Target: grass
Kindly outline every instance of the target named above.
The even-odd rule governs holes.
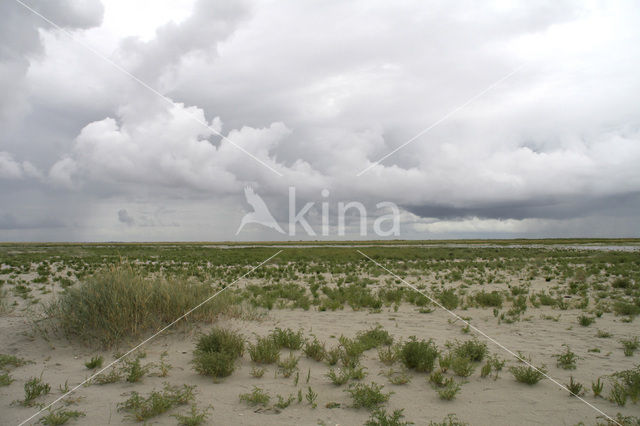
[[[346,383],[350,380],[362,380],[366,375],[364,367],[360,366],[356,367],[344,367],[344,366],[340,368],[337,374],[334,368],[330,368],[326,375],[331,381],[335,386],[340,386]]]
[[[47,414],[41,417],[38,422],[46,426],[59,426],[65,424],[70,420],[86,416],[84,412],[72,410],[67,410],[61,407],[57,409],[49,409]]]
[[[147,278],[144,272],[129,265],[119,265],[101,270],[83,280],[79,285],[67,288],[47,309],[48,315],[53,318],[66,335],[82,341],[95,342],[105,347],[117,345],[156,329],[174,320],[212,294],[212,288],[206,284],[186,279]],[[190,315],[188,321],[213,321],[223,309],[225,302],[223,297],[204,305]]]
[[[562,345],[566,347],[565,351],[563,353],[554,355],[557,361],[556,360],[557,367],[567,370],[572,370],[576,369],[576,364],[579,357],[575,353],[571,351],[570,347],[567,345]]]
[[[184,385],[180,386],[172,386],[165,382],[164,388],[160,391],[152,390],[147,397],[142,396],[137,392],[133,391],[128,399],[123,402],[118,404],[118,410],[126,412],[130,418],[136,421],[144,421],[164,413],[175,407],[191,403],[194,399],[194,390],[195,386]]]
[[[265,337],[258,337],[257,342],[249,345],[248,350],[252,361],[259,364],[272,364],[278,362],[280,355],[280,346],[269,336]]]
[[[283,409],[287,408],[291,403],[295,401],[295,397],[291,394],[285,399],[285,398],[278,394],[277,397],[278,401],[274,405],[276,408]]]
[[[620,394],[619,400],[617,397],[615,402],[619,405],[625,405],[618,403],[618,400],[625,401],[627,397],[630,398],[633,403],[637,403],[640,397],[640,364],[635,367],[636,368],[620,371],[615,373],[611,376],[613,380],[613,387],[612,392],[615,388],[616,393]]]
[[[411,336],[408,341],[403,344],[400,350],[400,357],[406,368],[421,372],[431,372],[434,367],[435,361],[438,357],[439,351],[436,345],[431,339],[427,341],[422,340],[418,341],[415,336]]]
[[[395,364],[399,358],[399,347],[396,345],[389,345],[391,346],[386,346],[378,348],[377,352],[379,361],[388,366]]]
[[[200,336],[197,343],[193,358],[191,362],[195,371],[202,375],[211,376],[215,378],[219,378],[226,377],[232,374],[236,366],[236,359],[242,356],[244,349],[244,339],[240,333],[234,331],[216,327],[211,330],[208,334]]]
[[[122,368],[122,372],[126,381],[130,383],[135,383],[140,381],[149,371],[153,364],[142,365],[140,356],[137,356],[132,359],[125,359]]]
[[[372,410],[387,402],[393,392],[387,393],[382,392],[383,386],[373,382],[369,384],[358,383],[350,385],[346,391],[351,395],[353,408],[365,408],[369,410]]]
[[[84,364],[86,368],[92,370],[97,369],[102,367],[103,363],[103,357],[101,356],[94,356],[90,359],[91,360],[84,363]]]
[[[493,372],[493,379],[496,380],[498,379],[499,373],[503,368],[505,364],[505,360],[500,360],[497,356],[493,356],[488,358],[485,363],[481,369],[481,377],[489,377]]]
[[[377,408],[371,415],[369,419],[365,422],[365,426],[406,426],[414,424],[413,422],[406,421],[402,420],[404,419],[403,409],[398,409],[394,410],[390,415],[383,408]]]
[[[530,385],[536,384],[545,377],[543,373],[546,373],[546,368],[542,366],[536,369],[530,366],[513,366],[508,369],[513,375],[518,382],[523,383]]]
[[[42,396],[47,395],[50,391],[50,385],[42,381],[42,379],[37,377],[33,377],[27,381],[24,386],[25,397],[23,401],[19,401],[19,403],[24,406],[31,406],[34,404],[34,400]]]
[[[12,367],[14,368],[22,366],[29,362],[21,358],[19,358],[13,355],[0,354],[0,369],[6,370]]]
[[[317,399],[318,395],[309,385],[307,393],[305,394],[305,398],[310,406],[315,409],[317,406]]]
[[[7,386],[14,382],[15,380],[9,375],[10,374],[5,372],[5,373],[0,374],[0,386]]]
[[[239,395],[239,400],[251,406],[258,406],[256,405],[267,406],[271,399],[270,395],[260,388],[255,386],[251,393],[246,393]]]

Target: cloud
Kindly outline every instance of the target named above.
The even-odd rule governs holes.
[[[402,9],[383,2],[337,2],[303,6],[297,3],[194,1],[192,13],[179,21],[158,22],[154,37],[137,38],[100,24],[104,12],[99,2],[70,1],[33,3],[74,31],[77,36],[167,96],[164,100],[19,9],[0,5],[0,36],[8,27],[6,48],[0,52],[0,75],[12,81],[0,109],[13,117],[0,138],[0,196],[24,196],[11,214],[39,205],[43,211],[71,199],[87,208],[71,211],[69,221],[78,224],[79,237],[124,232],[151,240],[154,232],[175,238],[198,235],[196,223],[213,227],[222,239],[242,216],[242,188],[249,183],[266,200],[278,220],[287,219],[288,187],[295,184],[299,204],[319,200],[322,188],[331,190],[330,201],[359,201],[368,206],[390,200],[402,206],[406,236],[443,235],[531,235],[537,230],[562,235],[564,222],[577,234],[597,228],[609,232],[633,231],[640,209],[640,117],[637,113],[640,61],[632,53],[640,40],[638,7],[628,3],[595,4],[569,1],[530,3],[409,2]],[[356,174],[522,64],[521,70],[360,177]],[[278,176],[217,135],[218,131],[284,175]],[[212,207],[203,200],[225,206],[225,216],[198,223]],[[125,210],[132,226],[114,228],[113,212]],[[143,6],[130,4],[126,9],[152,28]],[[165,222],[152,213],[166,204],[177,211]],[[610,218],[627,225],[606,226]],[[130,205],[144,203],[146,214]],[[180,223],[179,230],[162,225]]]
[[[118,212],[118,218],[119,222],[123,223],[129,226],[133,225],[136,221],[131,217],[126,209],[120,209]]]

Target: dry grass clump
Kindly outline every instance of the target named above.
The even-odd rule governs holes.
[[[185,279],[147,278],[142,272],[130,266],[122,264],[99,271],[76,286],[66,289],[53,304],[49,306],[47,312],[67,335],[86,341],[96,342],[106,347],[116,345],[127,339],[135,338],[146,332],[153,331],[174,320],[213,294],[213,290],[209,285]],[[185,320],[194,321],[213,321],[229,302],[222,294],[189,315]]]

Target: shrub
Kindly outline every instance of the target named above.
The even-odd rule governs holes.
[[[444,400],[450,400],[454,399],[457,394],[461,389],[461,386],[452,378],[447,380],[442,388],[437,390],[439,397]]]
[[[70,287],[60,294],[56,300],[47,308],[48,315],[56,320],[61,329],[68,335],[84,341],[95,342],[107,347],[119,344],[128,339],[135,338],[148,331],[155,330],[176,319],[211,295],[213,290],[208,284],[183,279],[145,278],[143,272],[127,265],[120,265],[99,271],[76,286]],[[229,303],[222,294],[213,301],[202,306],[185,319],[193,321],[212,321]]]
[[[454,290],[450,289],[441,292],[438,296],[438,298],[443,307],[449,310],[452,310],[457,308],[459,304],[459,299]]]
[[[461,343],[456,341],[453,347],[453,353],[458,357],[462,357],[467,358],[471,361],[475,362],[479,362],[483,360],[487,353],[487,347],[486,343],[478,341],[477,339],[473,339]]]
[[[403,344],[400,350],[400,357],[406,368],[415,370],[419,372],[425,372],[429,373],[433,370],[435,362],[439,354],[437,347],[432,340],[426,341],[422,340],[418,341],[415,336],[411,336],[408,341]]]
[[[573,376],[570,376],[570,383],[565,385],[569,391],[570,392],[570,396],[581,396],[583,393],[583,386],[581,383],[574,381],[574,380]]]
[[[221,328],[215,327],[208,334],[200,336],[196,345],[196,352],[206,352],[210,353],[215,352],[222,353],[226,353],[236,358],[241,356],[244,352],[244,337],[239,333],[234,331]]]
[[[253,392],[239,395],[239,399],[244,402],[251,406],[261,405],[266,406],[269,402],[271,398],[263,389],[254,386]]]
[[[179,426],[198,426],[204,424],[209,416],[209,410],[214,409],[210,406],[202,410],[198,410],[196,404],[191,404],[191,410],[188,414],[184,415],[173,415],[173,417],[177,419]]]
[[[395,345],[391,346],[387,346],[378,348],[378,357],[380,361],[384,364],[388,366],[392,365],[398,360],[399,354],[399,350],[398,346]]]
[[[364,350],[372,349],[373,348],[377,348],[383,345],[390,346],[393,342],[393,338],[382,326],[378,325],[377,326],[368,330],[357,334],[356,339],[361,343]]]
[[[41,378],[33,377],[27,381],[24,386],[25,397],[23,401],[19,401],[21,405],[25,406],[29,406],[33,405],[35,399],[41,396],[47,395],[50,391],[50,385],[42,381]]]
[[[505,365],[505,361],[500,359],[494,355],[493,357],[489,357],[484,365],[481,370],[481,377],[485,377],[489,376],[492,372],[494,373],[493,380],[497,380],[499,373]]]
[[[224,352],[196,352],[192,361],[193,368],[198,374],[220,378],[227,377],[235,371],[236,364],[235,363],[236,358],[231,354]]]
[[[48,414],[42,417],[39,422],[40,423],[46,426],[57,426],[62,425],[66,423],[70,420],[79,418],[85,416],[85,413],[78,411],[66,410],[62,408],[56,409],[49,409]]]
[[[150,369],[152,365],[150,364],[142,365],[139,357],[135,357],[133,360],[129,359],[125,359],[122,367],[122,371],[127,382],[134,383],[139,381],[147,374]]]
[[[314,337],[314,340],[310,342],[306,342],[304,348],[304,352],[307,358],[310,358],[314,360],[319,362],[323,360],[326,355],[325,344],[320,342],[317,338]]]
[[[463,377],[468,377],[472,374],[474,370],[474,366],[471,360],[465,357],[457,356],[452,360],[451,367],[452,371],[458,376]]]
[[[293,355],[293,353],[290,353],[288,359],[278,361],[277,366],[278,364],[278,372],[284,376],[282,377],[289,378],[294,371],[298,370],[298,358]]]
[[[360,358],[365,349],[364,344],[357,339],[350,339],[343,336],[339,337],[340,347],[340,359],[344,367],[354,367],[358,365],[360,361]]]
[[[489,293],[482,291],[478,293],[474,296],[476,303],[483,307],[489,307],[502,308],[503,301],[503,297],[501,293],[495,290]]]
[[[196,386],[183,385],[182,387],[178,386],[171,386],[166,382],[162,391],[152,390],[148,396],[144,397],[137,392],[133,391],[128,399],[122,403],[118,404],[119,411],[127,412],[129,417],[137,421],[143,421],[161,414],[177,406],[188,404],[194,400],[194,396],[193,391]]]
[[[595,317],[590,317],[586,315],[581,315],[578,317],[578,321],[580,325],[585,327],[589,326],[595,322]]]
[[[553,355],[557,360],[557,367],[567,370],[571,370],[576,369],[576,361],[580,358],[576,354],[572,352],[569,346],[563,344],[566,348],[564,353]]]
[[[350,394],[353,400],[352,406],[355,408],[359,408],[363,407],[370,410],[374,409],[387,402],[392,392],[388,393],[383,393],[382,390],[384,386],[378,384],[374,382],[369,384],[358,383],[350,386],[346,391]]]
[[[90,361],[85,362],[85,365],[87,369],[91,369],[91,370],[99,368],[101,368],[103,363],[103,357],[101,356],[93,356]]]
[[[413,422],[406,422],[402,420],[404,417],[403,413],[403,409],[394,410],[392,414],[389,414],[383,409],[380,408],[375,410],[365,424],[365,426],[406,426],[414,424]]]
[[[451,413],[444,418],[442,422],[438,422],[430,421],[429,426],[468,426],[468,423],[463,422],[459,420],[455,414]]]
[[[594,397],[602,396],[601,395],[604,385],[600,378],[598,378],[596,382],[592,382],[592,383],[591,387],[593,392]]]
[[[291,328],[283,329],[276,327],[271,334],[271,336],[274,341],[279,348],[287,348],[293,350],[298,350],[303,346],[304,342],[302,331],[294,332]]]
[[[436,371],[432,373],[431,373],[428,380],[434,387],[438,388],[443,387],[446,383],[445,377],[442,371]]]
[[[623,346],[623,348],[625,356],[633,356],[634,352],[640,347],[640,342],[637,336],[632,338],[626,339],[621,339],[620,342]]]
[[[514,376],[517,381],[523,383],[530,385],[534,385],[544,378],[544,373],[546,373],[546,369],[543,365],[540,368],[536,369],[530,366],[512,366],[509,370]]]
[[[331,349],[326,352],[325,356],[327,364],[331,366],[336,365],[340,358],[342,352],[340,348],[336,347]]]
[[[638,365],[634,368],[629,370],[625,370],[614,373],[612,377],[614,380],[614,387],[617,385],[624,394],[630,398],[635,404],[640,397],[640,365]]]
[[[261,364],[271,364],[277,362],[280,356],[280,346],[270,337],[258,337],[256,344],[250,344],[248,350],[252,361]]]
[[[635,304],[620,300],[619,300],[614,303],[612,308],[614,312],[618,315],[622,315],[635,316],[640,314],[640,307]]]

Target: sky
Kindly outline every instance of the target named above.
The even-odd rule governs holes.
[[[640,237],[640,5],[633,1],[383,1],[157,0],[153,2],[114,0],[4,0],[0,10],[0,241],[227,241],[377,238],[373,222],[389,213],[388,202],[397,206],[398,232],[389,238],[421,239],[466,238]],[[259,195],[285,233],[252,222],[236,234],[243,217],[255,209],[244,195],[246,186]],[[345,219],[345,235],[338,235],[340,203],[361,203],[367,214],[367,235],[361,235],[357,210],[351,209]],[[292,210],[296,215],[306,203],[313,203],[303,216],[315,233],[298,226],[295,233],[287,233]]]

